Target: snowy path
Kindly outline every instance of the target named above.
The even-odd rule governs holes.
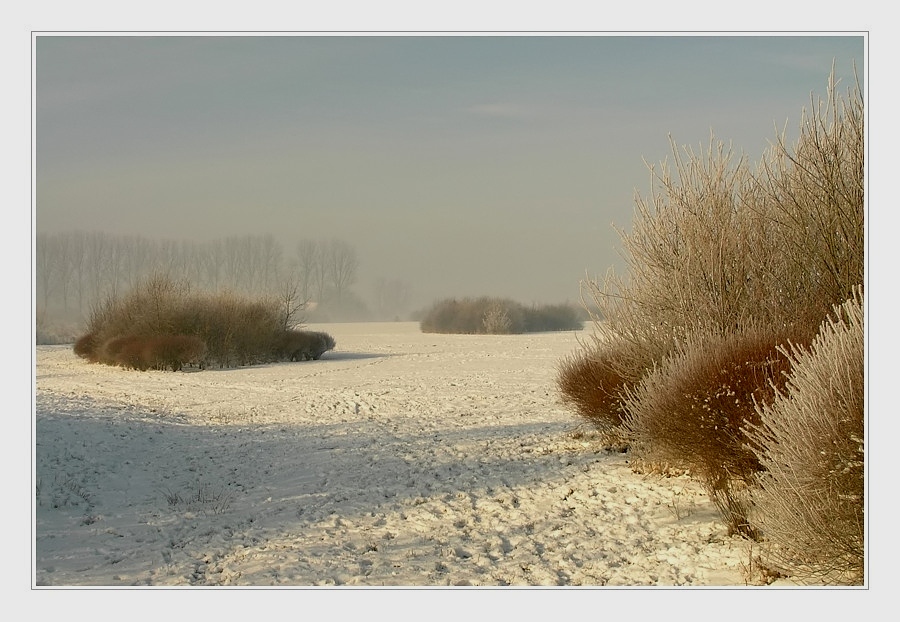
[[[199,372],[137,372],[84,363],[65,347],[38,347],[36,377],[36,584],[50,585],[744,585],[739,566],[747,557],[746,543],[727,536],[707,498],[690,479],[635,475],[622,455],[606,453],[577,418],[560,405],[554,386],[557,360],[578,346],[573,333],[508,336],[423,335],[414,323],[317,325],[337,338],[337,348],[318,361]]]

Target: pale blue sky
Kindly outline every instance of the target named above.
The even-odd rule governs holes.
[[[247,233],[273,233],[290,253],[294,242],[306,237],[343,238],[358,248],[361,264],[360,295],[377,276],[411,282],[421,302],[448,295],[503,295],[527,302],[575,301],[584,273],[599,274],[617,262],[618,237],[611,224],[628,229],[637,192],[648,190],[649,176],[642,159],[656,163],[668,156],[670,133],[678,144],[707,145],[711,131],[755,161],[780,126],[794,132],[812,93],[823,96],[833,60],[846,85],[853,81],[853,62],[863,77],[863,36],[573,36],[317,37],[313,36],[101,37],[44,35],[36,37],[36,219],[38,231],[98,230],[158,238],[201,240]]]

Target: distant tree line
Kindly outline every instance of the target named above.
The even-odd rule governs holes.
[[[232,236],[208,241],[153,239],[135,235],[116,235],[103,232],[75,232],[41,233],[35,237],[35,293],[38,313],[73,318],[84,318],[97,303],[131,290],[150,276],[162,274],[173,280],[190,282],[194,288],[210,291],[228,291],[255,296],[263,295],[285,297],[288,293],[309,304],[309,312],[323,319],[344,319],[342,315],[354,315],[360,319],[370,314],[368,307],[352,290],[358,279],[360,261],[355,248],[344,240],[300,239],[289,252],[271,235]],[[401,282],[382,279],[375,287],[376,308],[381,312],[399,314],[408,302],[408,287]]]
[[[424,314],[420,321],[421,332],[430,333],[483,334],[513,334],[582,329],[584,320],[578,308],[568,304],[526,306],[510,299],[483,296],[478,298],[452,298],[436,301]]]

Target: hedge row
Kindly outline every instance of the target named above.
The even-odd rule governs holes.
[[[568,330],[580,330],[583,326],[582,314],[576,307],[566,304],[533,306],[529,307],[509,299],[489,297],[450,299],[436,301],[424,314],[420,322],[420,331],[428,333],[477,334],[514,334]]]

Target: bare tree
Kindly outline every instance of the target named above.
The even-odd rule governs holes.
[[[183,241],[182,244],[184,256],[184,272],[183,277],[190,283],[200,287],[203,283],[204,269],[203,259],[204,249],[203,245],[197,242],[189,241]]]
[[[258,238],[258,260],[260,272],[260,284],[264,292],[268,292],[271,288],[275,287],[280,291],[279,275],[283,257],[283,252],[282,248],[271,234],[267,234]]]
[[[277,293],[277,296],[280,303],[283,315],[282,326],[283,330],[290,330],[294,328],[303,321],[301,315],[307,308],[309,301],[303,294],[300,275],[296,270],[292,270],[281,278]]]
[[[201,261],[203,268],[204,283],[209,289],[218,290],[223,279],[224,261],[225,253],[223,240],[217,239],[208,243],[203,246]]]
[[[356,282],[359,262],[356,250],[345,241],[334,239],[328,245],[326,254],[327,264],[327,272],[330,283],[334,291],[335,300],[339,305],[347,290]]]
[[[240,238],[234,236],[230,236],[224,240],[222,251],[222,258],[223,276],[226,287],[233,289],[238,289],[242,279],[243,265],[243,258],[241,254],[240,243]]]
[[[158,253],[155,245],[145,238],[141,236],[135,236],[126,239],[127,244],[125,250],[122,264],[123,266],[124,278],[129,289],[135,287],[143,278],[147,273],[149,267],[155,263]]]
[[[110,258],[112,253],[111,248],[112,242],[109,235],[102,232],[94,231],[89,234],[86,240],[86,258],[88,273],[87,289],[90,296],[90,304],[96,304],[111,292],[107,279],[109,271]]]
[[[396,279],[387,279],[383,277],[379,277],[376,281],[374,287],[374,298],[376,314],[382,318],[394,318],[403,314],[408,308],[411,293],[411,289],[408,283],[402,280]]]
[[[295,264],[301,295],[305,299],[319,302],[323,299],[326,280],[326,272],[321,243],[313,239],[304,239],[297,243]]]
[[[55,278],[58,268],[55,236],[41,233],[36,235],[35,246],[35,265],[36,279],[41,295],[43,306],[45,310],[51,303],[51,297],[55,284]]]
[[[69,249],[69,261],[71,268],[70,275],[70,279],[76,292],[78,305],[78,312],[83,313],[85,309],[84,300],[84,290],[87,266],[86,265],[86,235],[82,231],[79,231],[67,234],[70,238]]]

